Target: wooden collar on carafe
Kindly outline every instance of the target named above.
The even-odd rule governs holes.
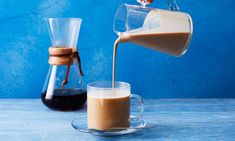
[[[49,47],[49,53],[50,57],[49,58],[48,63],[52,65],[65,65],[72,64],[73,62],[73,58],[72,56],[73,52],[73,48],[61,47]]]
[[[49,53],[50,57],[49,58],[48,63],[52,65],[67,65],[66,75],[61,87],[64,88],[64,85],[68,83],[68,78],[70,70],[71,63],[72,65],[73,63],[73,59],[76,59],[78,64],[78,68],[80,72],[81,76],[83,76],[83,72],[82,71],[80,57],[77,48],[70,48],[66,47],[52,46],[54,47],[49,47]]]

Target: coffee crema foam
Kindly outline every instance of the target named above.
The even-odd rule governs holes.
[[[103,90],[105,89],[99,90],[95,89],[97,90],[88,90],[89,95],[88,96],[88,97],[102,99],[110,99],[121,98],[130,96],[130,92],[128,90],[120,89],[121,90],[115,89],[111,89]]]

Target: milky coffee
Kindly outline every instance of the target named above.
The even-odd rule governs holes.
[[[127,128],[129,127],[130,107],[130,96],[129,92],[124,90],[108,89],[109,90],[93,91],[88,91],[88,104],[87,108],[88,116],[88,128],[91,129],[101,130],[104,131]]]

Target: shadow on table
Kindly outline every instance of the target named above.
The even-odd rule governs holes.
[[[120,136],[106,137],[97,137],[96,140],[98,141],[102,140],[103,141],[107,141],[114,140],[116,141],[127,140],[146,139],[150,140],[166,138],[167,137],[170,135],[174,134],[174,133],[184,129],[186,128],[172,126],[168,125],[158,125],[156,126],[151,128],[147,128],[142,130],[135,133],[133,133],[125,135]]]

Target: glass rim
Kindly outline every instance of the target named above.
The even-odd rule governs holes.
[[[58,17],[60,18],[52,17],[50,18],[44,18],[47,20],[75,20],[82,21],[82,18],[78,18],[74,17],[70,18],[64,18]]]
[[[139,12],[137,11],[141,11],[139,9],[151,10],[157,9],[156,8],[141,6],[143,5],[137,5],[124,3],[120,5],[117,9],[115,13],[113,24],[113,30],[118,36],[122,33],[128,32],[129,30],[129,29],[126,24],[128,24],[128,18],[131,12],[134,13]],[[125,15],[124,22],[125,20],[125,25],[123,25],[124,28],[123,29],[125,30],[121,31],[118,29],[116,29],[116,20],[120,18],[118,18],[119,13],[123,12],[124,10],[126,14]],[[139,10],[137,10],[133,12],[132,8],[133,9],[137,9]]]
[[[107,87],[103,86],[104,87],[100,86],[93,86],[91,85],[100,84],[111,84],[112,86],[112,81],[93,81],[95,82],[91,82],[87,84],[87,90],[88,88],[91,89],[89,88],[94,89],[101,89],[105,90],[118,89],[123,89],[130,88],[130,84],[126,82],[119,81],[115,81],[115,86],[116,84],[120,84],[122,85],[118,87],[114,87],[114,89],[111,85],[111,87]]]

